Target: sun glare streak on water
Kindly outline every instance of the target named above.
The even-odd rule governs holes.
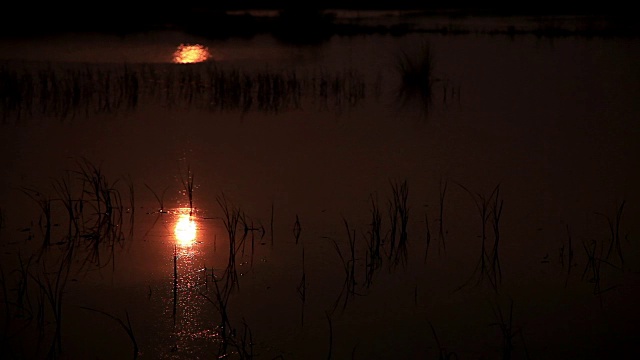
[[[203,62],[211,58],[211,55],[207,47],[199,44],[192,45],[188,44],[180,44],[177,48],[173,55],[173,62],[182,64]]]
[[[174,233],[176,240],[177,245],[181,247],[191,247],[195,243],[196,235],[196,223],[192,215],[190,214],[188,208],[186,212],[181,212],[177,221],[174,229]]]

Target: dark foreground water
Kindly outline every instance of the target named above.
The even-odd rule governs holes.
[[[213,43],[176,32],[115,38],[92,35],[2,43],[3,106],[0,208],[2,358],[128,358],[137,350],[139,358],[208,358],[225,355],[234,358],[453,358],[607,358],[637,350],[638,297],[639,134],[640,46],[634,39],[605,39],[422,35],[338,37],[316,47],[286,47],[268,37]],[[402,50],[413,57],[427,43],[433,56],[435,74],[429,98],[402,87],[397,67]],[[171,64],[181,43],[207,48],[209,61],[197,64]]]

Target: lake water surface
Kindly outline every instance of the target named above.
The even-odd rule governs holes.
[[[640,137],[640,43],[633,38],[538,38],[533,36],[431,35],[333,37],[321,45],[301,47],[286,46],[265,35],[246,40],[212,41],[174,32],[126,36],[64,35],[38,40],[2,41],[3,120],[0,133],[0,193],[2,265],[2,351],[9,358],[125,358],[133,356],[131,330],[141,358],[262,358],[266,359],[359,358],[496,358],[607,358],[638,350],[639,293]],[[428,45],[435,65],[430,97],[404,92],[398,68],[399,55],[418,56],[420,48]],[[209,60],[192,64],[172,63],[181,44],[207,48]]]

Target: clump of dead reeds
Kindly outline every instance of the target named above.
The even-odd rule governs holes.
[[[300,298],[302,304],[301,307],[301,325],[304,326],[304,314],[306,299],[307,281],[306,277],[305,256],[304,244],[302,247],[302,272],[301,279],[296,289]]]
[[[489,326],[495,326],[499,328],[501,336],[501,358],[507,360],[513,358],[513,354],[516,349],[515,338],[519,336],[525,358],[529,360],[529,355],[523,335],[522,328],[517,328],[514,326],[513,311],[513,300],[510,300],[508,314],[507,316],[499,305],[492,306],[493,313],[496,321]]]
[[[354,295],[361,295],[356,290],[356,273],[355,269],[356,261],[356,230],[351,228],[347,219],[343,218],[343,221],[347,235],[349,250],[349,257],[344,257],[340,246],[336,240],[332,238],[329,238],[334,246],[334,248],[340,259],[345,273],[345,277],[341,291],[335,301],[331,311],[332,314],[342,300],[342,307],[343,311],[346,308],[349,301]]]
[[[472,280],[474,276],[477,276],[476,284],[480,284],[486,279],[494,290],[497,292],[502,278],[502,273],[499,254],[500,244],[500,223],[503,206],[503,201],[500,195],[500,185],[497,185],[488,196],[478,193],[473,192],[461,184],[457,183],[461,188],[471,196],[474,202],[480,218],[481,227],[480,236],[481,240],[480,255],[478,262],[470,279],[458,288],[458,290],[465,286]],[[489,225],[491,228],[493,236],[491,236]],[[490,243],[492,237],[493,242]]]
[[[605,257],[608,261],[614,251],[618,261],[620,268],[624,268],[624,260],[621,242],[622,235],[620,230],[621,225],[623,212],[626,201],[623,200],[617,208],[614,219],[606,215],[600,214],[606,218],[609,230],[610,236],[609,242],[609,246],[607,251]]]
[[[614,283],[603,288],[603,269],[607,269],[617,271],[624,271],[625,264],[622,243],[622,239],[628,237],[628,234],[623,235],[621,227],[624,207],[626,202],[622,201],[616,208],[614,217],[609,216],[604,213],[598,212],[595,214],[605,218],[607,224],[608,238],[604,237],[597,237],[583,240],[582,245],[587,258],[582,275],[582,280],[593,284],[593,294],[600,297],[600,304],[603,305],[602,300],[602,294],[617,287]],[[573,259],[573,252],[571,242],[571,236],[569,232],[569,260],[566,284],[572,267]],[[563,258],[564,244],[561,248],[561,259]]]
[[[217,326],[220,343],[217,356],[220,358],[227,357],[232,353],[242,359],[254,359],[254,342],[252,332],[245,319],[241,319],[243,328],[240,337],[239,333],[232,323],[228,309],[229,300],[233,288],[228,286],[229,280],[225,279],[225,285],[220,287],[219,283],[224,279],[217,278],[212,273],[211,279],[214,285],[214,291],[213,298],[201,292],[198,294],[203,297],[214,306],[220,318],[219,326]],[[226,278],[230,277],[230,272],[226,271],[222,276]]]
[[[417,53],[410,53],[406,51],[401,51],[397,58],[395,66],[400,79],[399,86],[396,93],[399,101],[404,104],[408,103],[409,101],[416,100],[420,103],[427,114],[432,103],[433,95],[433,89],[436,78],[434,73],[435,69],[435,63],[434,56],[429,43],[423,43],[420,47]]]
[[[410,54],[405,51],[401,51],[396,64],[398,71],[400,75],[403,88],[409,91],[416,91],[426,96],[431,96],[432,85],[435,79],[434,74],[435,63],[433,54],[429,43],[423,43],[420,48],[418,54]]]
[[[409,209],[407,201],[408,199],[408,188],[407,181],[405,180],[400,183],[396,182],[391,182],[392,198],[389,202],[388,211],[391,227],[389,239],[390,241],[389,259],[392,266],[396,266],[400,264],[406,264],[407,258],[408,232],[407,232]]]
[[[243,239],[237,239],[237,232],[240,221],[243,216],[243,213],[240,208],[232,205],[228,200],[224,193],[217,197],[217,201],[222,210],[224,215],[223,220],[224,225],[227,232],[229,243],[229,252],[228,263],[225,272],[225,278],[227,281],[225,285],[225,289],[239,288],[239,280],[237,272],[236,261],[237,253],[244,243]]]
[[[381,232],[382,222],[381,212],[380,211],[377,198],[372,195],[370,197],[371,208],[370,212],[371,216],[371,222],[369,225],[367,247],[367,252],[365,268],[365,287],[369,288],[372,284],[374,273],[382,266],[382,258],[381,253],[384,237]]]

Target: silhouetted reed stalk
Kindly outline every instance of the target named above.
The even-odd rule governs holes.
[[[69,172],[66,172],[63,178],[55,180],[53,184],[55,190],[57,194],[57,198],[63,205],[66,211],[68,217],[67,222],[68,226],[67,233],[61,241],[64,247],[65,261],[72,261],[76,253],[76,246],[85,235],[84,227],[84,223],[82,223],[84,207],[84,192],[78,197],[73,194],[72,183]]]
[[[438,246],[438,250],[440,253],[440,244],[444,252],[446,253],[446,246],[444,224],[444,208],[446,193],[448,184],[448,180],[443,183],[440,179],[439,188],[439,216],[438,221],[439,229],[438,227],[439,232],[438,233],[440,242]]]
[[[496,317],[496,322],[491,324],[491,326],[497,326],[500,330],[502,340],[501,353],[501,358],[504,360],[508,360],[512,359],[514,348],[514,340],[517,335],[520,336],[526,358],[529,359],[528,351],[523,337],[522,329],[514,329],[513,322],[513,302],[511,299],[510,303],[508,317],[505,317],[502,310],[499,306],[493,307],[494,316]]]
[[[237,228],[242,215],[242,213],[239,208],[232,207],[227,200],[226,197],[223,193],[222,195],[217,197],[217,201],[224,213],[223,222],[229,238],[229,256],[226,274],[227,283],[225,286],[229,288],[229,290],[236,286],[239,289],[238,277],[236,267],[236,254],[242,244],[236,245]]]
[[[477,284],[480,284],[486,277],[493,289],[497,292],[501,281],[501,271],[499,257],[499,253],[500,229],[499,224],[502,211],[503,202],[500,198],[499,184],[497,185],[488,197],[478,193],[474,193],[462,185],[458,183],[472,198],[476,206],[481,222],[481,242],[480,257],[475,269],[469,280],[459,287],[458,290],[467,285],[476,274],[478,275]],[[489,247],[487,229],[490,219],[493,231],[493,246]]]
[[[565,281],[565,287],[567,286],[569,278],[571,274],[571,270],[573,266],[573,260],[574,254],[572,242],[572,236],[568,225],[566,225],[567,235],[568,239],[567,270]],[[562,268],[564,269],[564,257],[565,249],[563,244],[560,250],[560,259]]]
[[[0,348],[4,355],[11,357],[11,345],[15,342],[20,342],[22,337],[35,321],[35,329],[38,335],[37,343],[33,344],[35,351],[39,354],[44,336],[45,324],[44,320],[45,288],[40,286],[42,283],[34,280],[36,275],[32,265],[36,254],[31,255],[26,262],[18,249],[18,267],[9,272],[8,277],[5,273],[4,268],[0,263],[0,283],[2,287],[2,293],[0,299],[0,303],[4,305],[4,318],[3,330],[0,337]],[[50,357],[59,355],[55,334],[50,347]],[[30,284],[30,278],[36,285],[35,303],[32,302],[34,288]],[[56,350],[51,350],[51,346],[56,346]],[[19,329],[12,325],[20,324]],[[13,357],[22,357],[14,353]],[[14,292],[15,296],[11,297]]]
[[[29,281],[28,283],[29,275],[29,269],[31,262],[33,258],[30,256],[26,263],[23,259],[20,252],[18,252],[19,267],[14,272],[18,273],[16,288],[16,299],[15,303],[16,309],[16,315],[23,318],[26,317],[25,312],[29,312],[29,317],[31,317],[31,302],[29,298]],[[24,309],[26,305],[28,309]]]
[[[36,275],[30,274],[32,278],[38,285],[42,291],[50,307],[55,324],[55,329],[53,338],[48,355],[49,358],[57,358],[62,351],[62,305],[64,290],[66,286],[71,264],[67,262],[61,261],[56,271],[50,272],[47,270],[46,261],[42,260],[42,271]]]
[[[343,218],[343,220],[347,233],[350,256],[347,260],[343,255],[339,245],[334,239],[330,238],[333,244],[335,249],[339,256],[345,272],[345,279],[343,283],[343,286],[332,308],[332,313],[333,313],[342,299],[344,299],[342,309],[345,309],[351,296],[360,295],[354,290],[357,283],[355,279],[355,265],[356,259],[355,255],[356,231],[351,229],[350,228],[347,220]]]
[[[295,243],[298,244],[300,237],[302,228],[301,227],[301,226],[298,215],[296,213],[296,217],[293,228],[293,234],[295,239]]]
[[[270,226],[271,242],[271,246],[275,245],[274,244],[274,204],[272,200],[271,207]]]
[[[125,180],[129,191],[129,239],[133,239],[134,232],[135,216],[135,189],[133,181],[129,175]]]
[[[615,285],[602,289],[601,283],[602,279],[601,274],[602,263],[616,269],[624,269],[624,259],[622,251],[620,228],[625,201],[622,201],[616,210],[615,220],[601,213],[596,214],[606,217],[609,233],[608,245],[605,244],[606,241],[600,241],[593,238],[588,244],[583,240],[583,247],[587,256],[587,261],[581,278],[593,284],[593,294],[598,296],[616,287]],[[618,264],[612,263],[609,259],[614,251],[617,256]],[[602,306],[602,297],[600,300]]]
[[[159,210],[157,211],[160,213],[165,213],[164,206],[164,196],[168,188],[168,187],[165,188],[159,196],[149,185],[145,183],[144,185],[148,188],[156,199],[158,203]]]
[[[252,221],[250,229],[251,231],[251,253],[250,260],[251,266],[253,266],[253,262],[255,250],[255,239],[254,232],[260,229],[255,228],[253,223]]]
[[[371,218],[370,229],[368,233],[367,254],[365,268],[366,268],[365,275],[365,285],[368,289],[372,283],[374,273],[382,264],[382,258],[380,252],[382,243],[381,226],[382,225],[381,214],[378,205],[377,199],[370,195],[371,205]]]
[[[189,164],[187,167],[187,171],[186,178],[181,177],[181,181],[189,201],[190,217],[193,213],[193,199],[194,181],[194,177],[193,173],[190,169],[190,168]]]
[[[173,302],[172,315],[174,326],[175,326],[176,321],[176,317],[178,297],[178,281],[177,258],[177,247],[178,246],[174,245],[173,262]]]
[[[355,287],[357,283],[355,277],[355,266],[356,260],[355,253],[356,233],[355,229],[349,232],[349,227],[346,219],[344,220],[349,242],[349,248],[351,256],[349,262],[349,274],[350,280],[347,285],[349,286],[348,291],[351,295],[355,295]],[[345,299],[345,307],[346,303],[347,299]]]
[[[242,319],[243,331],[242,336],[239,340],[234,342],[237,354],[239,355],[240,359],[253,359],[254,357],[253,346],[254,344],[252,332],[245,319]]]
[[[329,334],[328,355],[327,359],[329,360],[332,358],[333,344],[333,329],[331,315],[325,311],[325,315],[328,323],[329,330]]]
[[[84,306],[80,306],[80,308],[91,311],[99,313],[108,317],[117,322],[127,334],[132,343],[133,349],[133,359],[137,359],[139,354],[140,354],[138,345],[133,330],[128,313],[125,309],[126,323],[120,318],[101,310]]]
[[[119,241],[124,240],[124,237],[119,229],[123,222],[124,207],[120,193],[115,187],[119,180],[110,183],[100,168],[88,160],[84,159],[80,166],[78,173],[83,183],[82,189],[83,193],[80,198],[81,202],[81,208],[85,210],[85,205],[89,205],[94,212],[88,215],[94,216],[84,220],[89,220],[89,224],[95,225],[91,229],[96,231],[103,238],[113,241]],[[84,195],[89,196],[88,200],[84,199]]]
[[[391,266],[396,267],[401,259],[406,260],[406,242],[407,238],[406,227],[406,222],[408,219],[408,210],[406,207],[406,198],[408,191],[405,180],[400,186],[395,182],[391,182],[392,197],[388,202],[388,217],[390,225],[390,229],[388,233],[387,240],[389,240],[389,246],[388,259]]]
[[[38,338],[37,351],[40,351],[40,345],[45,339],[45,329],[49,321],[55,325],[48,353],[48,358],[57,358],[62,350],[62,342],[63,302],[67,280],[72,269],[81,272],[87,264],[93,264],[100,268],[107,264],[100,261],[101,248],[106,247],[111,249],[109,261],[115,266],[115,246],[123,242],[123,208],[119,193],[99,169],[85,159],[79,166],[79,170],[65,173],[63,177],[53,180],[51,184],[56,196],[51,197],[44,192],[24,187],[23,192],[37,203],[40,209],[39,222],[42,233],[42,245],[39,251],[31,255],[25,262],[19,249],[17,266],[10,274],[17,274],[14,299],[9,300],[4,270],[2,274],[3,298],[9,318],[14,315],[21,322],[27,321],[29,327],[34,318]],[[56,217],[56,224],[63,224],[60,228],[53,229],[53,213]],[[35,268],[33,264],[38,264],[42,267]],[[74,173],[79,177],[70,177]],[[15,314],[10,313],[13,308]]]
[[[232,289],[226,285],[221,288],[218,283],[220,280],[213,278],[213,282],[215,289],[215,301],[205,294],[199,293],[214,306],[220,315],[219,334],[221,342],[218,354],[219,358],[227,356],[230,347],[235,347],[241,359],[251,359],[253,355],[253,344],[252,333],[243,318],[243,325],[244,329],[242,338],[236,339],[236,331],[233,327],[230,320],[228,310],[228,303],[230,295]],[[229,276],[228,272],[225,276]]]
[[[250,233],[251,241],[251,252],[250,261],[252,267],[253,265],[254,256],[255,250],[255,233],[258,232],[261,234],[261,240],[265,234],[265,230],[263,226],[256,227],[252,219],[248,219],[247,215],[241,212],[239,219],[240,224],[243,229],[243,235],[241,240],[242,248],[242,256],[244,256],[246,240]]]
[[[500,264],[499,250],[500,238],[500,222],[503,206],[503,201],[500,197],[500,190],[498,185],[495,190],[495,194],[493,194],[493,202],[490,210],[492,217],[492,221],[491,223],[493,231],[494,239],[492,250],[490,256],[491,274],[494,279],[493,283],[497,286],[501,283],[502,277],[502,272]]]
[[[608,225],[610,234],[609,245],[605,258],[608,261],[613,251],[615,250],[620,266],[620,268],[624,268],[624,261],[621,244],[620,226],[624,209],[625,201],[622,201],[618,208],[616,212],[615,219],[613,220],[608,216],[603,214],[599,214],[606,218]]]
[[[54,180],[54,189],[56,190],[58,198],[63,204],[68,216],[68,227],[67,242],[70,243],[80,234],[80,225],[78,220],[79,218],[75,211],[78,200],[74,198],[70,185],[69,173],[65,173],[66,177]]]
[[[4,268],[1,262],[0,264],[0,282],[2,285],[2,303],[4,304],[5,312],[5,327],[4,336],[8,335],[8,329],[10,318],[11,311],[8,291],[7,284],[7,279],[5,276]],[[4,339],[1,340],[4,342]]]
[[[397,238],[397,228],[398,224],[397,223],[398,219],[397,208],[393,207],[393,202],[389,200],[387,208],[387,214],[389,222],[389,231],[385,240],[388,240],[389,248],[388,259],[392,264],[392,260],[395,256],[395,250]]]
[[[454,352],[449,352],[441,343],[437,335],[435,328],[431,322],[429,320],[429,325],[434,339],[436,343],[438,350],[438,359],[441,360],[449,360],[458,359],[458,355]]]
[[[198,108],[211,111],[237,111],[246,112],[254,110],[273,113],[302,108],[305,98],[324,107],[330,103],[336,111],[355,106],[364,98],[366,85],[361,74],[352,68],[328,74],[325,70],[302,73],[292,69],[268,69],[249,71],[221,67],[212,62],[183,66],[172,64],[130,64],[116,65],[90,64],[83,66],[62,64],[42,66],[36,63],[26,65],[15,62],[5,61],[0,64],[0,79],[3,85],[0,101],[0,111],[3,121],[20,119],[32,116],[60,118],[72,118],[79,114],[89,115],[105,113],[115,114],[135,110],[139,105],[153,101],[160,102],[168,108]]]
[[[431,242],[431,237],[432,237],[430,229],[428,213],[425,209],[425,215],[426,235],[426,242],[424,258],[423,262],[426,263],[427,261],[429,251]]]
[[[598,296],[607,291],[612,289],[612,287],[602,290],[601,285],[601,266],[604,261],[602,257],[603,250],[601,245],[595,240],[591,240],[589,245],[585,242],[583,242],[583,247],[586,253],[588,259],[581,278],[593,284],[593,294]]]
[[[46,195],[38,191],[33,189],[23,188],[22,191],[33,200],[37,203],[41,211],[41,213],[38,222],[40,228],[43,234],[43,242],[41,248],[42,249],[41,254],[48,249],[51,244],[51,229],[52,225],[51,212],[51,204],[52,200]]]
[[[241,255],[241,257],[244,257],[245,253],[245,246],[247,237],[249,233],[249,227],[246,219],[245,218],[246,214],[240,212],[239,217],[240,226],[243,230],[242,236],[239,242],[242,250]]]
[[[391,182],[392,194],[393,198],[389,213],[392,219],[392,236],[390,256],[393,257],[392,263],[395,267],[399,264],[406,264],[407,258],[407,243],[408,237],[407,230],[409,209],[407,204],[408,194],[408,187],[406,180],[399,184],[395,182]],[[398,221],[399,221],[399,231],[398,242],[395,254],[394,253],[393,248],[395,244],[395,234]]]
[[[297,291],[302,303],[301,308],[301,326],[304,326],[304,313],[306,298],[306,288],[307,284],[306,279],[305,262],[305,258],[304,243],[302,249],[302,274],[301,279],[297,287]]]
[[[122,246],[125,239],[122,229],[124,208],[119,191],[106,178],[99,167],[85,159],[79,164],[81,168],[77,172],[83,182],[81,202],[83,210],[87,204],[93,212],[86,214],[84,210],[80,213],[84,233],[80,237],[86,241],[86,247],[89,252],[84,264],[91,263],[101,267],[111,262],[113,268],[115,268],[115,245],[118,244]],[[104,243],[111,251],[110,256],[104,264],[101,259],[100,248]],[[84,195],[89,196],[86,201]]]

